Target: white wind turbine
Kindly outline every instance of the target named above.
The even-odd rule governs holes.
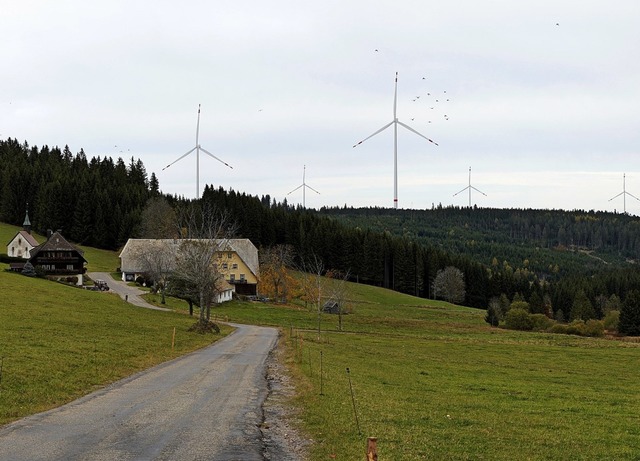
[[[623,173],[623,191],[610,199],[608,200],[611,201],[618,197],[622,195],[623,197],[623,211],[626,215],[626,195],[628,195],[634,198],[635,199],[640,201],[638,198],[630,193],[626,192],[626,175],[627,174]]]
[[[166,166],[161,170],[163,171],[190,154],[195,150],[196,152],[196,199],[198,199],[200,195],[199,182],[199,161],[200,151],[201,151],[228,167],[232,169],[233,167],[228,164],[222,160],[201,147],[199,143],[199,131],[200,109],[200,103],[198,109],[197,125],[196,134],[196,143],[195,147],[190,150],[176,160]]]
[[[291,191],[286,195],[289,195],[299,189],[302,188],[303,192],[303,208],[306,208],[306,200],[305,189],[308,188],[317,193],[317,195],[321,193],[311,187],[312,186],[307,185],[305,181],[306,171],[306,165],[304,165],[303,170],[303,180],[302,184]]]
[[[397,128],[399,124],[408,130],[416,134],[437,146],[438,144],[404,123],[398,120],[397,115],[397,92],[398,72],[396,72],[395,81],[393,113],[393,120],[366,138],[354,145],[353,147],[356,147],[377,134],[383,131],[390,126],[394,124],[394,208],[398,208],[397,164]]]
[[[480,193],[485,196],[488,195],[476,188],[471,185],[471,167],[469,167],[469,185],[460,191],[455,194],[454,193],[454,197],[468,189],[469,193],[469,207],[471,207],[471,191],[472,189]]]

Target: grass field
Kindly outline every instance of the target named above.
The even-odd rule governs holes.
[[[380,460],[511,460],[515,459],[546,460],[638,459],[640,451],[640,381],[638,376],[640,347],[637,343],[559,335],[523,333],[491,328],[483,321],[484,312],[419,299],[356,284],[353,288],[354,313],[344,318],[343,332],[337,332],[337,317],[323,314],[322,333],[318,339],[316,314],[310,311],[252,303],[224,305],[217,313],[234,321],[282,326],[292,372],[298,379],[298,396],[294,404],[301,409],[302,425],[315,441],[311,449],[311,459],[362,459],[367,435],[378,437],[378,452]]]

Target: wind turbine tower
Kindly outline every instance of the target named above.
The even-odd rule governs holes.
[[[610,199],[608,200],[611,201],[618,197],[622,195],[623,197],[623,211],[625,215],[626,213],[626,195],[628,195],[639,201],[640,201],[637,197],[626,191],[626,175],[627,174],[623,173],[623,191]]]
[[[186,157],[194,151],[196,151],[196,199],[200,198],[199,179],[199,166],[200,162],[199,159],[201,151],[228,167],[232,169],[233,167],[228,164],[205,149],[199,144],[199,132],[200,110],[201,105],[199,103],[198,110],[197,122],[196,135],[196,143],[194,147],[176,160],[166,166],[161,170],[163,171],[182,159]]]
[[[396,72],[395,79],[394,99],[393,108],[393,120],[372,134],[353,146],[354,148],[361,144],[365,141],[376,135],[392,125],[394,126],[394,208],[398,209],[398,196],[397,163],[397,137],[398,125],[399,125],[423,138],[437,146],[438,144],[435,142],[399,120],[397,116],[397,92],[398,72]]]
[[[468,189],[469,193],[469,207],[471,207],[471,193],[472,189],[480,193],[485,196],[488,195],[476,188],[471,185],[471,167],[469,167],[469,185],[460,191],[455,194],[454,193],[454,197]]]
[[[306,165],[304,165],[303,170],[303,180],[302,184],[291,191],[286,195],[289,195],[299,189],[302,188],[303,192],[303,208],[306,208],[306,200],[305,189],[308,188],[317,193],[317,195],[321,193],[311,187],[312,186],[307,185],[305,181],[306,171]]]

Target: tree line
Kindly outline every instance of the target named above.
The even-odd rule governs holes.
[[[74,155],[68,147],[29,146],[27,142],[21,143],[14,139],[0,140],[0,221],[16,225],[22,225],[27,207],[33,230],[44,234],[49,229],[61,229],[65,237],[77,243],[112,250],[119,248],[135,231],[140,221],[140,214],[148,199],[159,193],[159,184],[154,174],[149,178],[141,160],[132,158],[127,163],[121,158],[115,161],[109,156],[88,159],[82,149]]]

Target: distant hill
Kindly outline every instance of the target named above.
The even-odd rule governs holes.
[[[378,208],[343,208],[321,208],[320,214],[337,220],[342,224],[352,227],[390,233],[396,236],[402,236],[459,255],[464,255],[486,266],[509,264],[513,269],[526,268],[545,278],[556,278],[569,275],[591,275],[606,269],[627,267],[640,258],[640,218],[624,214],[576,210],[572,211],[554,210],[474,208],[462,207],[440,207],[427,210],[401,210]]]

